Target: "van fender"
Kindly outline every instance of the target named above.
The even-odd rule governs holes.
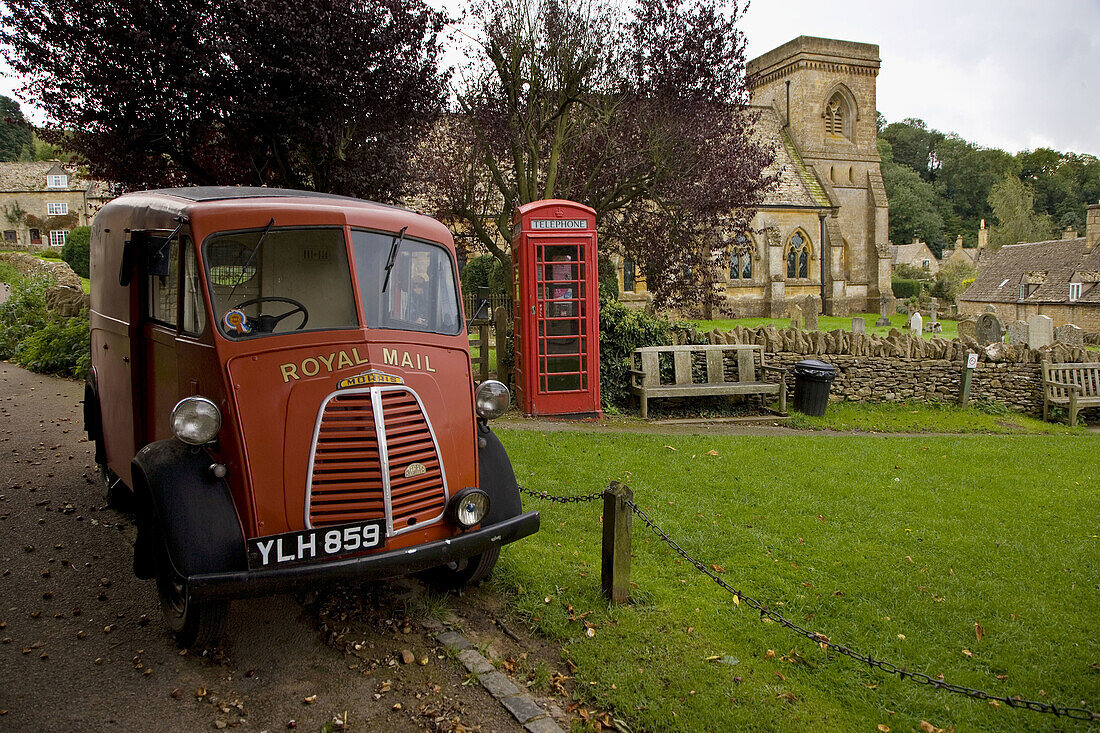
[[[141,449],[132,461],[133,484],[138,503],[138,536],[135,545],[134,572],[141,578],[150,578],[156,575],[156,542],[163,542],[176,572],[182,577],[221,572],[245,570],[247,566],[246,545],[239,518],[226,482],[214,476],[210,469],[214,462],[205,449],[187,445],[176,439],[153,442]]]
[[[478,456],[480,488],[486,492],[490,499],[490,509],[481,526],[487,526],[520,515],[522,511],[519,489],[511,463],[502,444],[491,430],[486,422],[478,420]]]

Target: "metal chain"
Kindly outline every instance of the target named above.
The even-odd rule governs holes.
[[[569,496],[556,496],[544,491],[538,492],[519,486],[519,491],[524,494],[557,503],[580,503],[592,501],[599,499],[603,496],[603,491],[583,495]]]
[[[1100,713],[1078,707],[1062,707],[1055,704],[1012,697],[994,695],[981,690],[947,682],[920,672],[913,672],[884,660],[875,659],[872,655],[859,653],[842,644],[835,643],[823,634],[807,630],[735,588],[709,569],[706,565],[690,555],[666,533],[632,500],[627,499],[625,503],[655,534],[698,570],[711,578],[717,585],[733,594],[738,604],[742,601],[759,612],[762,618],[766,618],[787,628],[821,646],[888,673],[896,675],[903,680],[908,678],[914,682],[981,700],[997,701],[1013,708],[1025,708],[1033,711],[1052,714],[1078,720],[1100,720]]]

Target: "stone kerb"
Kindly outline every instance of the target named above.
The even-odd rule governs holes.
[[[1042,407],[1042,361],[1073,362],[1090,361],[1093,354],[1082,348],[1058,344],[1031,350],[1026,344],[993,343],[984,346],[968,335],[952,340],[936,337],[925,339],[892,328],[887,337],[836,330],[828,332],[781,329],[770,325],[753,328],[737,327],[728,332],[713,331],[706,335],[710,343],[762,345],[770,363],[788,368],[807,357],[819,358],[834,365],[838,370],[831,391],[834,398],[863,402],[890,402],[908,400],[953,401],[958,393],[964,363],[969,353],[978,353],[979,361],[971,386],[971,398],[996,400],[1022,412],[1040,415]],[[789,387],[793,388],[793,377],[788,374]]]

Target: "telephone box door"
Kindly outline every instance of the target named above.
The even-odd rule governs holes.
[[[513,248],[517,290],[516,306],[516,378],[518,402],[527,414],[600,416],[599,373],[598,269],[594,210],[572,202],[552,200],[529,203],[518,210]]]

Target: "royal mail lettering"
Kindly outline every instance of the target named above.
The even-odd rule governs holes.
[[[360,356],[357,346],[347,351],[342,350],[323,355],[305,358],[301,362],[281,364],[280,369],[283,381],[285,383],[305,377],[314,377],[321,373],[322,369],[327,373],[331,373],[340,369],[369,364],[369,360]]]
[[[433,373],[437,371],[430,364],[430,360],[429,355],[406,351],[400,351],[396,349],[390,349],[383,347],[383,363],[386,365],[399,366],[404,368]]]

